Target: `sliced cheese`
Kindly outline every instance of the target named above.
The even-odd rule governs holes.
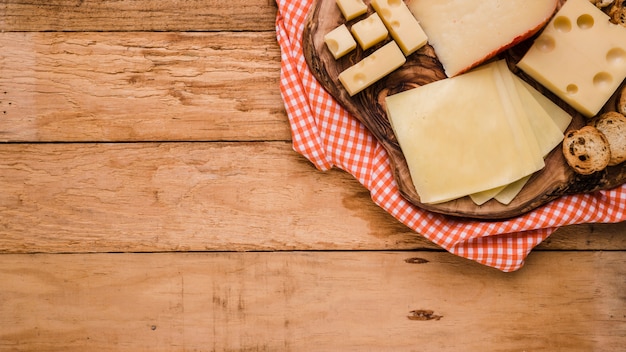
[[[517,82],[520,89],[520,94],[525,95],[521,88],[524,88],[528,93],[525,98],[527,102],[528,106],[533,105],[535,101],[543,109],[544,114],[538,111],[535,112],[536,116],[547,115],[552,121],[560,133],[561,139],[555,139],[552,143],[556,142],[555,147],[561,142],[563,134],[571,122],[572,118],[568,113],[561,108],[524,81],[516,77]],[[500,203],[507,205],[518,195],[529,180],[530,176],[521,179],[509,185],[493,197]],[[544,125],[544,127],[538,123],[534,124],[535,133],[541,136],[543,132],[554,128]],[[528,97],[528,94],[532,99],[531,101]],[[546,146],[544,150],[550,149]],[[548,124],[544,120],[543,124]],[[549,141],[550,137],[545,139]]]
[[[504,190],[507,186],[508,185],[503,185],[505,186],[502,186],[476,193],[470,194],[469,196],[474,203],[479,206],[482,205],[493,198]]]
[[[356,42],[344,23],[331,31],[324,36],[325,43],[335,59],[337,59],[343,56],[351,51],[356,48],[357,43]]]
[[[336,0],[336,3],[343,15],[346,20],[351,20],[357,17],[366,13],[367,11],[367,5],[361,0]]]
[[[494,197],[496,200],[502,204],[507,205],[519,194],[531,177],[531,174],[521,179],[510,184],[506,187]]]
[[[595,116],[626,77],[626,28],[610,23],[607,15],[587,0],[568,0],[549,23],[530,49],[518,64],[520,68],[584,115],[590,117]]]
[[[365,50],[384,40],[388,34],[388,30],[377,13],[373,13],[373,14],[351,26],[351,31],[357,41],[363,50]]]
[[[380,16],[394,39],[398,44],[406,56],[414,52],[426,44],[428,38],[416,19],[402,0],[372,0],[371,5]]]
[[[406,58],[396,43],[392,40],[359,62],[339,74],[338,79],[351,96],[355,95],[372,84],[401,66],[406,62]]]
[[[504,82],[498,82],[499,69],[497,64],[490,64],[483,68],[452,78],[442,80],[387,97],[386,102],[388,114],[395,134],[406,159],[414,186],[422,203],[437,203],[506,185],[537,171],[544,166],[542,155],[529,147],[528,128],[512,113],[517,109],[511,106],[511,98],[502,94]]]
[[[556,0],[448,0],[444,1],[428,0],[411,0],[407,5],[420,23],[444,68],[447,75],[451,77],[468,70],[523,38],[527,37],[532,34],[548,21],[556,7]]]

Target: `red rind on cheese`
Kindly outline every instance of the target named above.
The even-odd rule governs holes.
[[[468,71],[505,50],[529,38],[539,32],[555,13],[559,0],[452,0],[444,1],[422,0],[409,0],[408,6],[428,36],[429,40],[449,77]]]

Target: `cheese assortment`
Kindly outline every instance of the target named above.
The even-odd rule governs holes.
[[[607,15],[587,0],[568,0],[545,28],[518,65],[524,71],[584,115],[590,117],[595,116],[626,77],[626,28],[610,22]]]
[[[427,37],[415,18],[402,0],[373,0],[372,5],[376,11],[369,16],[355,23],[350,28],[353,38],[347,38],[345,31],[346,27],[344,23],[325,35],[325,43],[335,59],[339,59],[354,48],[352,42],[355,38],[362,49],[366,50],[383,41],[391,34],[394,39],[367,57],[342,72],[339,76],[339,80],[351,97],[360,92],[404,64],[407,56],[424,46],[427,42]],[[360,0],[336,0],[336,3],[347,21],[367,13],[367,6]]]
[[[476,193],[488,191],[484,201],[496,196],[511,184],[530,175],[544,167],[544,156],[563,139],[562,131],[543,108],[537,117],[539,104],[525,86],[517,82],[518,78],[511,73],[504,61],[497,61],[456,77],[442,80],[387,97],[386,104],[389,119],[406,159],[414,186],[423,204],[435,204],[470,195],[482,196]]]
[[[595,115],[626,76],[626,30],[608,22],[608,17],[586,0],[568,0],[555,15],[557,0],[451,0],[439,2],[427,0],[412,0],[407,4],[400,0],[372,0],[373,13],[351,25],[342,24],[324,37],[326,44],[336,60],[355,49],[357,41],[363,51],[387,40],[390,33],[391,40],[338,75],[338,80],[352,97],[404,64],[407,57],[429,42],[448,78],[407,90],[384,98],[387,116],[405,158],[415,190],[423,204],[437,204],[468,196],[478,207],[492,199],[507,206],[517,196],[535,173],[545,167],[544,158],[561,143],[572,118],[566,111],[510,71],[505,60],[489,61],[495,55],[544,29],[518,65],[522,70],[587,117]],[[335,0],[347,21],[367,14],[367,6],[360,0]]]

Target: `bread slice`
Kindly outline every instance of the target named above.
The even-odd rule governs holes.
[[[599,116],[591,122],[594,127],[604,134],[609,144],[611,155],[609,163],[610,166],[619,164],[626,160],[626,116],[623,115],[617,112],[608,112]]]
[[[563,153],[568,164],[578,173],[584,175],[589,175],[603,170],[607,167],[611,157],[609,145],[605,136],[593,126],[585,126],[578,130],[572,130],[566,134],[563,143]]]

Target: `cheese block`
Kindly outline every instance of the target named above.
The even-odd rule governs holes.
[[[338,59],[351,51],[356,48],[357,43],[356,42],[344,23],[331,31],[324,36],[324,40],[328,48],[331,52],[334,58]]]
[[[427,43],[427,36],[416,19],[402,0],[372,0],[371,4],[382,19],[394,39],[398,44],[406,56],[416,51]]]
[[[353,96],[393,71],[401,66],[406,62],[406,58],[396,43],[392,40],[359,62],[340,73],[338,77],[341,83],[351,96]]]
[[[346,20],[351,20],[357,17],[366,13],[367,11],[367,5],[361,0],[336,0],[336,3],[343,15]]]
[[[351,26],[351,31],[357,41],[363,50],[365,50],[382,41],[387,37],[388,33],[386,27],[377,13],[373,13],[373,14]]]
[[[533,35],[550,19],[556,8],[557,0],[448,0],[444,1],[424,0],[411,0],[408,4],[409,8],[420,23],[444,68],[447,75],[451,77],[467,71],[507,48]]]
[[[506,91],[507,85],[500,76],[500,63],[493,63],[474,71],[452,78],[442,80],[387,97],[386,104],[388,115],[393,129],[407,162],[413,183],[422,203],[439,203],[471,194],[507,185],[541,169],[545,164],[528,123],[520,119],[520,103],[516,104]]]
[[[595,116],[626,77],[626,28],[609,22],[609,17],[587,0],[568,0],[549,23],[530,49],[518,64],[521,69],[584,115],[590,117]]]

